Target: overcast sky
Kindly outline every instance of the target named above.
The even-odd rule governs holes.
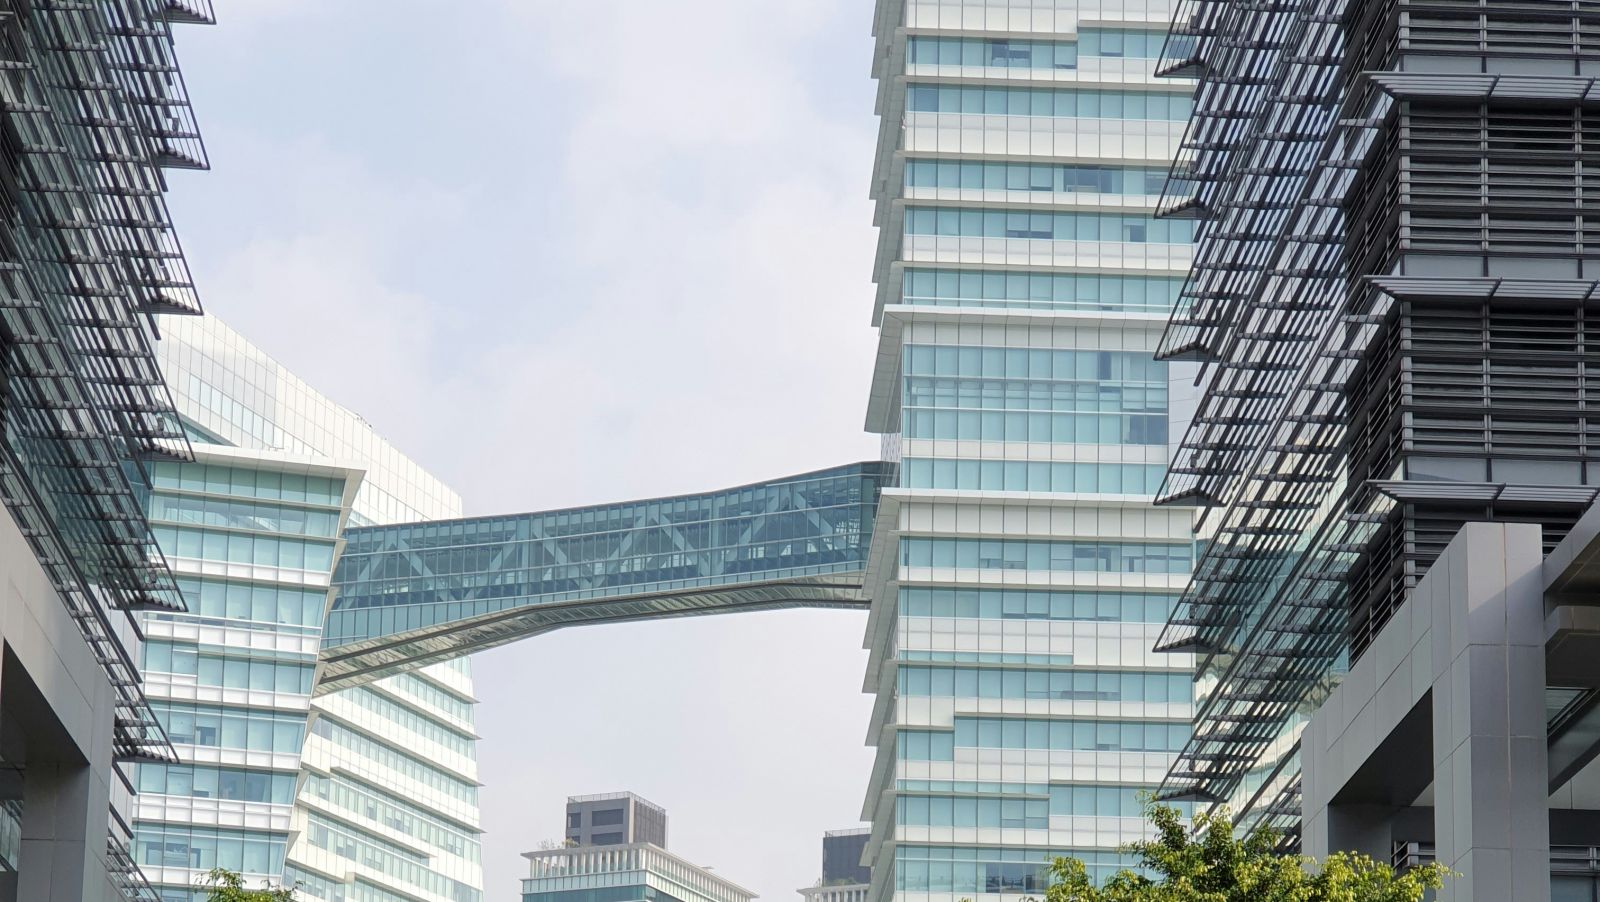
[[[218,0],[219,26],[181,30],[178,50],[215,168],[173,176],[172,207],[206,306],[315,385],[365,416],[384,435],[463,494],[469,514],[542,509],[714,488],[876,456],[876,441],[861,430],[875,336],[870,326],[872,231],[867,196],[873,140],[870,0]],[[564,796],[631,788],[668,808],[673,850],[777,901],[819,876],[821,831],[856,824],[871,758],[863,744],[871,704],[861,691],[863,614],[811,611],[580,629],[526,641],[476,658],[488,902],[516,899],[523,851],[559,834]]]

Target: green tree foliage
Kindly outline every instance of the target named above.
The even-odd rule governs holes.
[[[259,889],[247,889],[240,874],[222,868],[214,868],[199,880],[199,886],[207,891],[206,902],[296,902],[294,887],[270,887]]]
[[[1434,862],[1398,874],[1387,864],[1359,854],[1337,853],[1326,858],[1319,868],[1313,858],[1275,853],[1276,834],[1263,830],[1238,839],[1227,811],[1197,815],[1187,827],[1174,807],[1151,804],[1147,815],[1156,829],[1156,838],[1131,844],[1129,849],[1149,876],[1123,870],[1098,887],[1090,881],[1084,862],[1070,858],[1056,858],[1051,867],[1053,881],[1046,893],[1046,902],[1421,902],[1427,889],[1438,889],[1451,872]]]

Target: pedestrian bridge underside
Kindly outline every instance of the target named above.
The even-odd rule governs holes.
[[[335,594],[324,631],[319,694],[568,626],[691,615],[801,607],[866,607],[862,581],[880,489],[895,476],[893,463],[865,462],[715,492],[545,512],[351,528],[334,576]]]

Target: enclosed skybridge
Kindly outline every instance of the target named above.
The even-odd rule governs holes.
[[[544,512],[349,529],[334,579],[336,593],[324,632],[319,694],[564,627],[679,616],[803,607],[866,608],[862,582],[880,490],[895,477],[893,463],[864,462],[714,492]]]

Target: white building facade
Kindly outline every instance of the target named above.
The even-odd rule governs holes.
[[[698,866],[651,843],[639,842],[616,845],[586,846],[524,852],[529,862],[529,876],[521,882],[522,902],[753,902],[757,894],[726,879],[709,868]]]
[[[222,665],[215,690],[178,685],[199,680],[145,664],[154,698],[215,691],[220,702],[281,709],[285,725],[297,717],[303,742],[241,758],[225,777],[253,800],[236,804],[204,798],[216,782],[209,774],[200,788],[181,770],[178,783],[150,784],[140,795],[135,854],[165,898],[190,902],[193,876],[216,863],[258,877],[299,885],[299,897],[314,902],[481,902],[483,896],[473,686],[465,658],[342,691],[315,696],[312,676],[343,526],[459,517],[461,498],[388,443],[357,415],[320,394],[215,318],[162,318],[163,340],[157,344],[162,371],[204,466],[227,465],[243,474],[302,468],[339,487],[338,504],[302,500],[303,516],[284,520],[260,519],[261,511],[240,509],[250,491],[229,482],[177,479],[178,516],[199,516],[225,538],[193,557],[162,545],[180,580],[223,584],[218,606],[190,599],[190,614],[162,615],[182,635],[184,670],[193,656],[248,657],[246,669]],[[309,518],[319,527],[331,512],[338,528],[305,541],[319,546],[317,559],[301,558],[301,570],[271,571],[234,562],[229,542],[280,542]],[[264,619],[232,600],[241,590],[293,595],[303,608]],[[287,667],[281,690],[260,697],[250,682],[261,667]],[[193,530],[152,512],[159,539],[190,543]],[[205,844],[220,816],[231,831],[219,843]],[[161,504],[163,471],[157,468],[154,503]],[[156,647],[157,665],[169,661],[172,649]],[[168,843],[169,832],[189,846]]]
[[[1189,86],[1153,77],[1171,10],[1166,2],[1071,0],[879,0],[874,68],[881,125],[873,187],[880,236],[875,272],[880,343],[866,425],[900,463],[900,483],[883,493],[868,574],[870,660],[865,689],[877,698],[868,740],[878,751],[862,817],[873,823],[871,901],[949,902],[1044,894],[1046,855],[1073,854],[1100,878],[1126,862],[1115,849],[1143,834],[1142,795],[1157,787],[1188,735],[1193,706],[1190,658],[1151,651],[1192,566],[1191,511],[1150,504],[1164,477],[1170,438],[1181,431],[1183,374],[1152,356],[1191,259],[1192,224],[1153,216],[1190,109]]]

